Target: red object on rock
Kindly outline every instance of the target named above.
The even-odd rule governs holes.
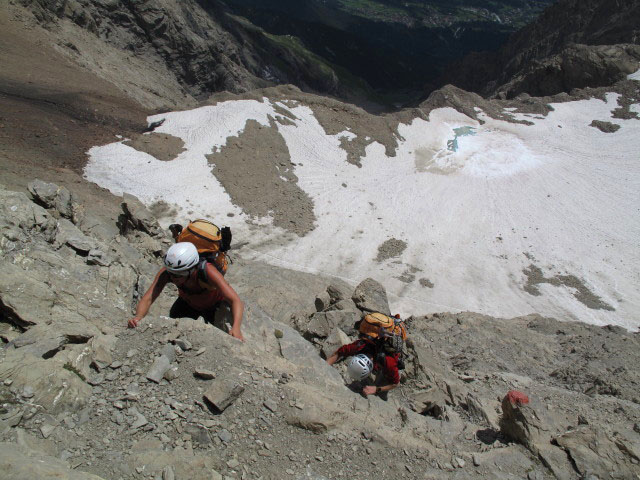
[[[510,390],[507,394],[505,398],[507,400],[513,405],[524,405],[529,403],[529,399],[527,395],[519,391],[515,390]]]

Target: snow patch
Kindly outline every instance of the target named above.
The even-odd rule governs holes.
[[[431,111],[428,121],[418,118],[397,128],[400,140],[395,157],[387,157],[384,146],[374,141],[366,147],[361,169],[349,163],[340,141],[351,132],[327,135],[310,108],[298,102],[232,101],[184,112],[175,112],[149,117],[149,121],[167,118],[156,131],[176,136],[184,140],[186,150],[171,162],[163,162],[120,143],[91,148],[85,177],[116,193],[130,192],[148,204],[160,199],[201,216],[225,220],[233,229],[238,242],[257,237],[251,230],[260,227],[260,243],[243,248],[243,255],[286,267],[340,277],[354,284],[369,276],[381,281],[388,288],[393,310],[403,314],[469,310],[504,317],[535,313],[597,324],[615,324],[636,329],[640,324],[636,313],[640,308],[640,160],[640,123],[636,120],[619,120],[620,131],[605,136],[589,125],[593,119],[608,118],[617,106],[617,94],[607,94],[605,101],[594,99],[560,103],[544,118],[513,113],[516,119],[528,119],[533,125],[508,123],[480,114],[483,124],[447,107]],[[225,145],[227,137],[239,135],[250,118],[268,127],[269,117],[277,114],[275,107],[287,109],[291,122],[275,126],[287,144],[298,186],[312,199],[317,227],[303,237],[294,237],[271,225],[270,218],[248,218],[214,177],[205,155]],[[397,260],[378,263],[378,246],[392,237],[406,240],[406,248]],[[527,292],[528,272],[539,272],[546,283],[540,285],[538,295]],[[420,269],[420,275],[405,275],[412,268]],[[475,135],[456,135],[464,127]],[[591,308],[580,296],[594,298]],[[452,150],[447,145],[454,137],[458,145]],[[572,282],[555,282],[555,278],[571,278]],[[428,289],[419,277],[429,278]],[[601,304],[614,310],[592,308]],[[576,296],[576,287],[586,293]]]

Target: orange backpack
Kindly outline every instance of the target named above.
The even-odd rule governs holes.
[[[359,323],[358,328],[361,338],[367,339],[373,341],[381,340],[387,337],[397,336],[404,342],[407,337],[407,332],[405,324],[402,320],[385,315],[381,313],[371,313],[366,315]]]
[[[221,229],[213,223],[203,219],[199,219],[191,222],[177,235],[177,242],[189,242],[195,245],[201,258],[212,264],[224,275],[227,270],[229,261],[226,253],[230,248],[232,235],[229,227],[224,227]]]

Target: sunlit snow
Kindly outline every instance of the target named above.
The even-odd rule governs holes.
[[[148,204],[160,199],[180,207],[180,220],[205,216],[232,226],[236,242],[249,242],[242,255],[301,270],[319,272],[349,280],[353,285],[371,275],[387,287],[393,311],[404,314],[469,310],[499,316],[516,316],[535,312],[565,320],[573,319],[596,324],[615,324],[637,329],[640,325],[640,168],[640,120],[613,119],[610,112],[617,107],[616,94],[608,94],[606,102],[595,99],[553,105],[554,110],[545,117],[513,114],[535,124],[525,125],[495,120],[481,114],[483,125],[450,108],[431,111],[428,122],[418,118],[399,127],[400,139],[396,157],[387,157],[383,146],[375,142],[367,147],[361,168],[347,162],[347,154],[341,147],[341,137],[355,138],[352,132],[327,135],[309,107],[299,104],[249,100],[225,102],[189,111],[150,116],[149,122],[165,118],[165,123],[155,131],[183,138],[186,150],[171,162],[162,162],[119,142],[91,149],[85,177],[118,194],[130,192]],[[271,226],[269,218],[251,219],[260,226],[260,237],[250,231],[248,219],[215,178],[205,156],[226,143],[227,137],[238,135],[250,118],[268,127],[270,116],[277,117],[276,108],[288,110],[296,120],[276,125],[288,148],[300,188],[313,200],[317,227],[301,239]],[[378,246],[392,237],[408,244],[400,256],[377,263]],[[589,125],[595,119],[621,125],[616,133],[604,133]],[[532,284],[524,271],[532,266],[541,270],[544,282]],[[596,303],[585,301],[585,291]],[[566,278],[579,280],[577,286]]]

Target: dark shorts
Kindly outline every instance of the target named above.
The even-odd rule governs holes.
[[[209,323],[225,331],[228,331],[227,323],[228,313],[230,310],[226,302],[219,302],[209,309],[205,311],[200,311],[192,307],[183,299],[179,297],[172,306],[169,313],[170,318],[190,318],[196,320],[200,317],[204,318],[205,323]]]

